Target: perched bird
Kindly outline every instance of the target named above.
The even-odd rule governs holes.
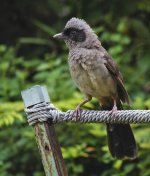
[[[55,38],[63,39],[67,45],[69,49],[69,56],[68,61],[71,75],[77,86],[84,95],[85,93],[85,100],[78,105],[75,111],[77,116],[80,116],[80,107],[91,100],[93,96],[98,100],[103,110],[109,110],[115,119],[115,114],[117,109],[122,110],[122,102],[129,104],[129,97],[124,85],[123,79],[119,70],[112,58],[102,46],[100,40],[99,42],[98,37],[91,28],[84,20],[80,19],[74,17],[69,20],[61,33],[54,35],[54,39]],[[137,154],[137,148],[133,133],[129,124],[107,124],[107,133],[109,149],[113,157],[115,157],[118,159],[122,159],[126,157],[131,158],[135,158]]]

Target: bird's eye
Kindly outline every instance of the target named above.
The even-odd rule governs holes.
[[[63,32],[64,34],[67,38],[67,39],[71,39],[69,40],[77,42],[82,42],[86,39],[85,32],[83,30],[72,28],[66,28],[66,30],[65,28]]]
[[[78,32],[74,30],[70,32],[70,36],[71,38],[75,36],[77,33]]]

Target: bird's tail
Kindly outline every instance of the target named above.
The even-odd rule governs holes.
[[[126,157],[129,158],[135,158],[137,154],[137,147],[135,139],[131,128],[129,124],[106,124],[107,128],[107,134],[109,150],[110,150],[112,156],[118,159],[122,159]],[[123,109],[120,101],[119,104],[117,106],[118,109]],[[104,111],[105,110],[112,109],[112,107],[102,107]]]

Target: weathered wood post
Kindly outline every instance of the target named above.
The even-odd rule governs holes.
[[[56,137],[54,126],[51,122],[46,122],[48,121],[44,122],[39,122],[34,125],[34,130],[35,136],[38,146],[41,156],[46,176],[66,176],[68,175],[67,172],[62,156],[60,147]],[[22,92],[22,97],[26,108],[30,108],[37,104],[39,104],[45,102],[47,103],[50,102],[50,101],[47,90],[45,86],[35,86],[31,88],[23,91]]]

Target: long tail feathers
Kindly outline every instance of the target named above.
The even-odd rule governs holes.
[[[131,158],[135,158],[137,154],[137,148],[133,133],[129,124],[107,124],[107,131],[108,143],[109,149],[113,157],[116,157],[118,159],[122,159],[126,157]]]
[[[129,124],[106,124],[107,128],[107,134],[108,142],[108,146],[112,156],[118,159],[122,159],[126,157],[131,159],[136,158],[137,154],[137,147],[135,139],[131,128]],[[119,102],[118,106],[117,104],[118,109],[122,109],[122,106],[120,102]],[[103,110],[110,110],[110,107],[102,107]]]

